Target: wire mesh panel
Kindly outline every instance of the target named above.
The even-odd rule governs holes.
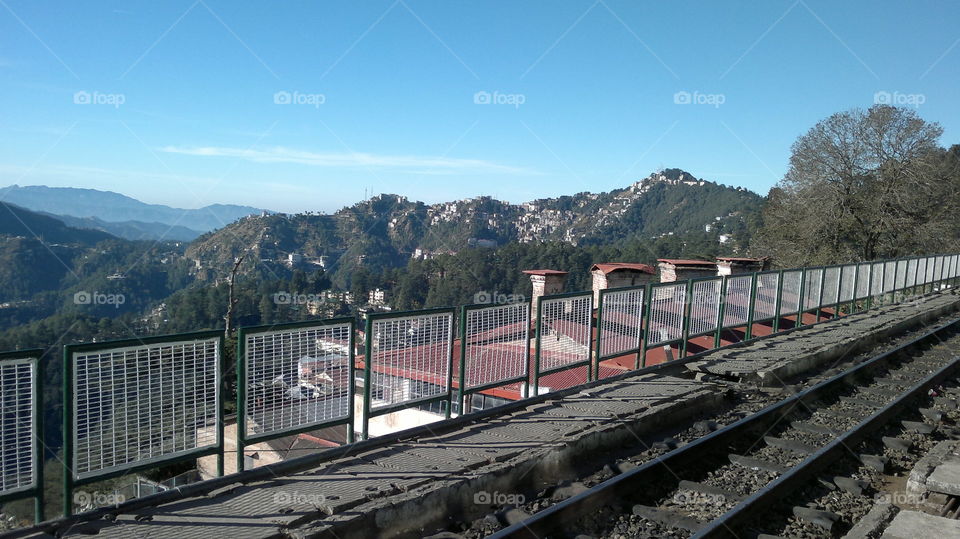
[[[896,267],[896,261],[887,261],[884,266],[883,285],[883,292],[886,293],[894,290],[894,286]]]
[[[719,277],[713,279],[696,281],[692,282],[690,301],[690,318],[688,335],[693,336],[715,331],[718,325],[720,298],[721,287],[723,279]]]
[[[780,316],[792,313],[796,313],[800,308],[800,291],[803,277],[801,270],[783,271],[783,281],[781,293],[781,297]]]
[[[820,305],[821,283],[823,272],[823,268],[813,268],[806,271],[804,286],[804,310],[816,309]]]
[[[756,287],[754,305],[754,320],[759,321],[776,317],[776,298],[780,275],[777,271],[772,273],[762,273],[757,275]]]
[[[264,437],[343,420],[349,417],[352,408],[351,351],[353,347],[353,323],[347,319],[293,327],[255,328],[242,330],[243,392],[244,433],[247,438]]]
[[[650,312],[648,316],[649,335],[647,344],[654,345],[683,339],[683,328],[687,283],[662,284],[651,286],[651,293]]]
[[[369,349],[371,404],[371,410],[409,403],[415,401],[449,395],[452,354],[451,342],[454,328],[453,311],[445,310],[438,312],[403,315],[373,319],[371,329],[367,336]]]
[[[839,282],[841,271],[840,266],[833,266],[824,269],[823,290],[820,306],[830,306],[838,303],[839,297]]]
[[[29,357],[13,357],[9,359],[0,360],[0,402],[3,406],[0,410],[0,495],[5,495],[30,489],[37,485],[37,464],[35,460],[37,453],[36,408],[34,383],[38,383],[36,374],[37,360]]]
[[[907,268],[906,273],[905,286],[912,287],[916,285],[918,263],[917,259],[909,259],[907,262]]]
[[[936,259],[934,279],[935,281],[939,281],[942,279],[943,271],[943,266],[944,256],[937,256]]]
[[[589,361],[591,356],[592,318],[592,293],[567,295],[554,297],[544,296],[539,299],[539,312],[537,344],[539,357],[539,372],[544,372],[558,370]]]
[[[465,331],[462,342],[464,348],[462,377],[464,382],[463,390],[503,383],[527,377],[529,360],[530,303],[518,303],[465,310]]]
[[[857,267],[856,299],[861,299],[870,296],[871,286],[871,264],[867,263],[860,263]]]
[[[877,296],[883,293],[884,273],[884,262],[877,262],[872,264],[871,275],[871,281],[870,296]]]
[[[934,279],[935,263],[934,257],[927,257],[926,274],[926,283],[932,283]]]
[[[899,290],[904,288],[906,286],[907,266],[908,265],[907,260],[898,260],[896,264],[896,270],[895,289]]]
[[[917,270],[916,285],[922,285],[926,283],[926,258],[921,258],[917,260]]]
[[[72,369],[73,413],[73,476],[78,479],[93,477],[115,470],[123,470],[136,465],[167,460],[219,445],[220,379],[221,341],[218,335],[189,340],[172,336],[169,340],[140,344],[104,343],[92,349],[87,344],[77,348],[67,347]]]
[[[613,357],[639,350],[641,346],[644,296],[645,288],[640,287],[632,289],[601,291],[601,298],[602,310],[598,324],[599,354],[601,359]]]
[[[839,299],[840,304],[852,301],[854,298],[854,291],[857,269],[857,265],[851,264],[842,267],[841,272]]]
[[[750,295],[752,283],[752,276],[748,274],[744,275],[732,276],[727,278],[724,311],[723,327],[731,327],[744,325],[748,324]]]

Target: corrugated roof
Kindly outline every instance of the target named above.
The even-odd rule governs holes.
[[[677,266],[716,266],[716,263],[714,262],[702,260],[682,259],[658,259],[658,262],[670,264]]]
[[[740,257],[717,257],[718,261],[743,262],[751,262],[758,263],[766,261],[769,258],[765,257],[758,258]]]
[[[531,270],[523,270],[522,272],[529,275],[540,275],[544,276],[549,275],[566,275],[569,273],[565,271],[554,270],[550,269],[535,269]]]
[[[652,274],[656,274],[656,268],[647,264],[633,263],[599,263],[592,266],[590,271],[599,270],[606,274],[619,270],[632,270]]]

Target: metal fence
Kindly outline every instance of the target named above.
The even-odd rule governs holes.
[[[597,332],[595,378],[600,378],[599,364],[602,360],[624,355],[635,354],[634,368],[641,368],[643,361],[643,340],[645,307],[645,299],[650,297],[646,285],[600,290],[597,311]]]
[[[353,443],[354,415],[354,318],[339,318],[321,321],[241,328],[238,333],[237,375],[239,382],[237,388],[237,470],[242,471],[246,465],[245,448],[250,443],[266,441],[328,427],[347,425],[346,443]]]
[[[438,404],[446,417],[450,417],[453,400],[452,382],[453,368],[452,355],[454,340],[454,308],[445,308],[401,313],[376,313],[368,316],[366,326],[366,351],[364,359],[364,385],[362,439],[369,439],[371,418],[411,408]]]
[[[73,511],[73,487],[171,463],[188,460],[205,455],[217,455],[217,475],[223,475],[223,411],[221,387],[223,332],[215,331],[189,334],[65,346],[64,352],[64,512],[68,517]]]
[[[243,471],[247,445],[334,426],[346,426],[345,443],[354,442],[354,424],[359,423],[364,440],[371,436],[370,422],[375,417],[416,409],[436,419],[470,411],[465,398],[508,389],[509,398],[518,399],[559,387],[554,381],[569,373],[589,380],[624,371],[647,366],[649,353],[686,356],[691,342],[702,350],[740,339],[749,339],[762,327],[764,334],[865,310],[875,305],[956,286],[960,271],[960,255],[943,255],[830,266],[770,271],[601,290],[594,314],[593,293],[579,292],[538,297],[536,304],[481,305],[368,315],[362,335],[365,352],[359,362],[354,359],[360,334],[352,317],[239,329],[237,348],[237,467]],[[224,472],[223,334],[219,330],[196,333],[66,346],[63,354],[64,514],[74,511],[73,490],[78,486],[207,455],[216,455],[217,475]],[[43,454],[40,350],[0,353],[0,503],[34,497],[37,520],[43,519]],[[362,365],[362,396],[356,400],[363,417],[354,414],[356,369]]]
[[[538,297],[537,305],[535,359],[532,379],[533,395],[540,394],[540,380],[548,374],[571,370],[580,367],[590,367],[593,320],[592,306],[593,296],[591,292],[577,292],[565,294]]]
[[[43,410],[41,386],[42,382],[41,361],[43,350],[26,350],[0,354],[0,434],[0,503],[31,497],[35,499],[34,516],[36,522],[42,521],[44,516],[42,420]]]
[[[460,355],[458,369],[459,413],[467,413],[466,400],[467,396],[489,389],[510,384],[525,388],[528,380],[530,360],[530,303],[517,303],[504,305],[470,305],[461,307],[460,322]]]

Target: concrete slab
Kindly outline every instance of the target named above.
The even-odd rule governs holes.
[[[960,521],[932,515],[915,511],[900,511],[883,533],[880,539],[916,539],[925,537],[950,538],[960,538]]]
[[[926,489],[929,491],[942,493],[956,496],[960,495],[960,460],[953,459],[945,461],[936,467],[926,480]]]

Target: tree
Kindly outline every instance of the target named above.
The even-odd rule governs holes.
[[[751,246],[755,254],[772,255],[779,266],[795,266],[894,257],[919,252],[940,251],[937,237],[920,237],[923,232],[942,228],[949,215],[937,209],[952,189],[941,170],[942,152],[937,143],[943,129],[937,124],[924,121],[913,110],[878,104],[868,110],[855,109],[835,114],[817,124],[793,144],[789,171],[771,191],[763,214],[764,224]]]

